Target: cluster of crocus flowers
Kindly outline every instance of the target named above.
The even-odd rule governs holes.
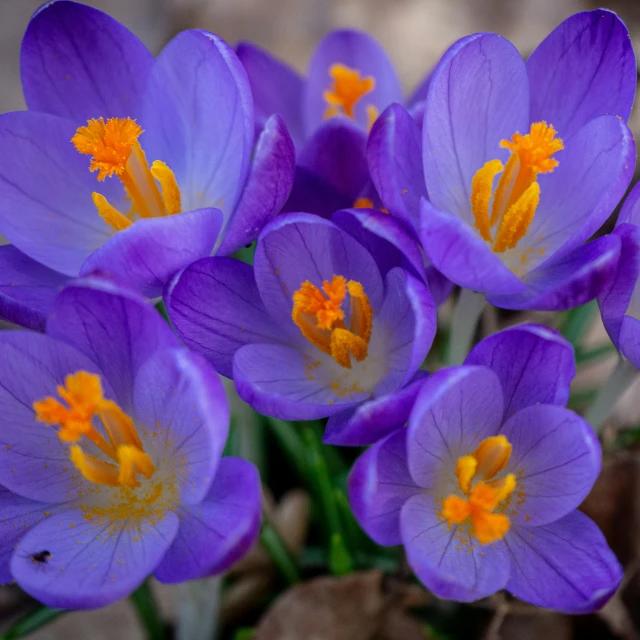
[[[229,425],[229,409],[221,381],[203,358],[181,347],[165,321],[152,306],[102,280],[79,281],[58,295],[45,335],[21,331],[5,331],[0,334],[0,351],[3,363],[0,379],[0,401],[4,417],[0,433],[0,582],[16,581],[27,592],[51,607],[79,609],[101,607],[128,595],[150,574],[167,583],[204,577],[224,571],[253,544],[259,529],[261,508],[260,485],[256,468],[242,459],[221,457]]]

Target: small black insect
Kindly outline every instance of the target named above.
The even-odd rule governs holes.
[[[51,556],[51,552],[44,550],[42,551],[31,554],[30,555],[33,562],[39,564],[46,564],[48,560]]]

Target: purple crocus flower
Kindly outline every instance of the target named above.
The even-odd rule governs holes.
[[[234,379],[240,396],[261,413],[284,419],[312,419],[330,416],[345,418],[358,406],[394,394],[413,381],[431,345],[436,328],[435,305],[421,274],[422,260],[419,249],[403,227],[385,215],[352,210],[335,213],[332,221],[307,213],[294,213],[281,216],[264,228],[257,245],[253,267],[233,259],[216,257],[202,259],[187,267],[171,285],[164,300],[177,332],[187,345],[204,354],[219,372]]]
[[[25,591],[51,607],[75,609],[101,607],[128,595],[150,574],[167,583],[199,578],[224,571],[250,547],[257,535],[260,518],[260,485],[256,469],[245,460],[221,457],[228,430],[229,409],[220,379],[202,357],[185,350],[154,307],[106,282],[93,279],[77,282],[63,291],[56,300],[44,334],[22,331],[0,332],[0,402],[3,418],[0,428],[0,584],[15,580]]]
[[[576,508],[589,492],[601,469],[601,449],[591,427],[580,417],[564,407],[575,368],[571,346],[553,331],[537,325],[525,325],[493,335],[481,342],[470,353],[464,365],[441,370],[424,382],[406,427],[394,431],[364,453],[356,462],[349,480],[349,496],[355,515],[367,533],[381,545],[404,545],[409,563],[421,581],[435,594],[443,598],[472,602],[504,588],[523,601],[569,613],[585,613],[600,608],[619,587],[623,571],[596,525]]]
[[[57,0],[44,5],[31,19],[21,47],[21,74],[28,110],[0,115],[0,230],[14,246],[0,248],[0,310],[6,319],[41,330],[56,292],[69,278],[96,272],[106,273],[152,298],[161,294],[165,281],[191,261],[214,252],[226,255],[253,240],[267,221],[277,214],[289,195],[295,171],[294,148],[281,116],[268,119],[254,149],[253,101],[246,75],[234,52],[217,36],[196,29],[177,35],[155,59],[135,36],[115,20],[93,8],[66,0]]]
[[[236,51],[247,72],[255,100],[256,124],[259,130],[273,113],[282,115],[295,143],[297,154],[296,182],[290,199],[284,211],[309,211],[329,217],[335,210],[351,207],[381,206],[375,190],[371,187],[366,159],[366,141],[373,122],[384,109],[394,102],[403,102],[402,88],[393,64],[380,44],[368,34],[353,29],[341,29],[330,32],[318,45],[313,55],[305,79],[288,65],[253,44],[243,42],[237,46]],[[421,120],[428,81],[428,76],[405,103],[417,120]]]
[[[480,33],[461,39],[448,50],[434,71],[429,84],[422,133],[400,105],[393,105],[381,116],[371,132],[368,154],[372,179],[387,209],[419,230],[424,249],[436,268],[458,285],[486,294],[488,301],[504,308],[566,309],[593,299],[607,282],[615,267],[621,244],[615,235],[584,244],[609,216],[624,193],[633,173],[635,158],[634,140],[626,124],[633,102],[636,84],[635,58],[627,29],[615,14],[605,10],[578,13],[560,24],[536,49],[526,63],[513,45],[496,34]]]

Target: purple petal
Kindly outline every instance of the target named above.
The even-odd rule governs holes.
[[[367,157],[370,174],[382,201],[391,214],[397,217],[417,231],[419,226],[420,199],[427,195],[422,163],[422,142],[420,130],[406,110],[398,104],[393,104],[378,118],[370,133],[367,149]]]
[[[138,118],[140,102],[153,61],[153,56],[136,36],[109,15],[81,3],[59,0],[46,3],[33,16],[26,31],[21,48],[21,76],[25,99],[30,110],[45,112],[71,119],[77,127],[85,124],[87,119],[103,117],[125,117]]]
[[[418,393],[422,387],[424,380],[429,374],[425,371],[418,371],[410,384],[394,393],[379,397],[363,403],[354,410],[346,411],[330,417],[327,423],[323,442],[327,444],[342,446],[364,446],[373,444],[406,424]]]
[[[210,490],[201,503],[180,509],[180,527],[176,538],[155,573],[156,578],[165,583],[171,583],[200,578],[225,571],[249,550],[255,541],[259,530],[261,515],[261,496],[260,479],[256,469],[250,462],[236,458],[222,458]]]
[[[255,147],[250,173],[239,202],[228,223],[221,245],[217,251],[218,255],[229,255],[256,239],[264,226],[281,211],[292,190],[295,172],[295,150],[282,116],[274,115],[267,121]]]
[[[367,105],[374,105],[380,113],[390,104],[402,101],[402,89],[396,72],[384,49],[369,35],[363,32],[347,29],[330,32],[319,44],[310,63],[303,105],[304,122],[306,135],[310,136],[323,122],[328,104],[323,97],[324,92],[330,89],[333,84],[329,71],[333,64],[339,63],[358,71],[362,77],[372,76],[376,82],[372,92],[365,95],[356,105],[354,119],[364,130],[368,123]]]
[[[314,134],[299,154],[298,162],[301,167],[315,174],[315,176],[325,182],[350,201],[349,206],[357,199],[367,183],[369,176],[366,158],[367,133],[345,117],[334,117],[317,128]]]
[[[585,515],[576,510],[561,519],[548,525],[539,527],[513,527],[504,540],[512,557],[512,573],[505,588],[515,596],[532,604],[571,614],[587,613],[599,610],[615,592],[621,583],[623,573],[620,565],[597,526]]]
[[[487,300],[493,305],[508,309],[527,309],[561,311],[585,304],[609,289],[619,261],[621,243],[619,238],[612,234],[597,239],[580,247],[568,254],[547,262],[522,278],[528,288],[524,292],[514,295],[488,295]]]
[[[258,342],[279,342],[282,337],[280,329],[267,313],[259,295],[252,267],[234,259],[213,257],[200,260],[187,267],[171,285],[165,299],[172,322],[179,336],[187,346],[204,355],[219,373],[230,378],[232,374],[233,356],[242,345]]]
[[[82,266],[80,275],[90,275],[97,272],[112,276],[127,283],[140,293],[151,298],[160,296],[166,283],[179,271],[194,261],[211,254],[219,234],[222,222],[221,212],[217,209],[201,209],[164,217],[138,220],[128,228],[118,232],[107,242],[89,256]]]
[[[546,404],[564,406],[568,401],[570,393],[570,384],[575,374],[574,351],[572,345],[557,332],[545,326],[533,324],[522,324],[489,336],[476,345],[466,358],[465,365],[483,366],[492,369],[500,381],[505,402],[504,419],[508,419],[520,409],[537,404]]]
[[[108,381],[115,392],[117,401],[127,413],[133,408],[133,385],[138,369],[157,351],[178,346],[178,341],[160,314],[142,299],[105,281],[94,279],[81,281],[68,287],[59,295],[47,324],[47,333],[71,345],[96,362],[104,379]]]
[[[149,160],[163,160],[173,171],[181,190],[183,211],[207,208],[219,208],[223,213],[225,222],[229,220],[238,202],[247,178],[254,136],[253,103],[246,73],[232,49],[217,36],[201,30],[189,30],[179,34],[163,49],[154,66],[145,95],[145,105],[142,123],[146,131],[143,144]]]
[[[95,364],[73,348],[46,335],[23,331],[1,331],[0,336],[0,359],[4,365],[0,368],[0,404],[3,413],[0,425],[0,483],[18,495],[31,500],[60,503],[76,498],[84,483],[80,475],[76,473],[69,461],[69,446],[58,438],[56,428],[36,421],[33,406],[34,402],[56,394],[57,386],[64,383],[65,375],[80,371],[100,373]],[[108,381],[105,385],[105,394],[112,396]]]
[[[617,221],[617,225],[628,223],[640,226],[640,184],[637,183],[631,190],[624,202]]]
[[[289,198],[283,208],[283,212],[298,212],[302,211],[312,213],[329,219],[334,212],[352,206],[354,198],[343,194],[335,187],[313,172],[297,165],[293,187]]]
[[[92,202],[91,193],[98,190],[108,198],[118,197],[115,182],[109,181],[99,185],[94,175],[90,173],[87,159],[76,151],[70,141],[77,127],[67,120],[46,114],[31,112],[14,112],[0,116],[0,231],[23,253],[50,268],[70,276],[77,276],[80,268],[87,256],[110,238],[110,228],[99,215]]]
[[[466,602],[478,600],[504,588],[510,574],[510,562],[503,543],[487,545],[474,544],[470,542],[468,532],[449,527],[440,514],[441,501],[425,493],[410,498],[402,507],[400,519],[402,536],[409,564],[423,584],[438,597]]]
[[[570,138],[565,140],[565,149],[557,154],[559,165],[552,173],[539,176],[541,192],[540,201],[533,221],[519,247],[534,247],[533,255],[538,256],[542,250],[548,263],[568,254],[587,240],[608,218],[624,195],[633,174],[635,163],[635,146],[632,134],[624,122],[614,116],[602,116],[591,121]],[[536,262],[532,261],[528,264],[533,268]]]
[[[357,388],[357,365],[351,370],[343,369],[329,356],[319,351],[312,356],[294,347],[275,344],[250,344],[240,348],[234,356],[233,376],[239,396],[260,413],[285,420],[309,420],[323,418],[339,412],[371,397],[372,390],[354,391],[349,388]]]
[[[547,405],[536,405],[524,408],[509,419],[500,431],[512,445],[512,452],[508,467],[509,471],[515,473],[518,481],[516,492],[517,499],[507,513],[514,524],[532,526],[548,524],[574,510],[589,493],[601,469],[602,451],[593,430],[585,420],[573,412],[562,407]]]
[[[18,547],[17,553],[26,553],[18,548],[20,540],[28,530],[53,513],[57,513],[61,507],[57,505],[50,505],[21,498],[4,487],[0,487],[0,586],[14,581],[9,568],[11,558]]]
[[[525,289],[525,285],[502,261],[481,238],[472,231],[471,227],[458,216],[439,210],[429,201],[423,198],[421,202],[421,228],[420,235],[425,252],[438,270],[452,281],[463,287],[490,294],[515,294]]]
[[[46,320],[57,294],[69,280],[67,277],[40,264],[19,251],[11,245],[0,246],[0,317],[23,327],[40,331],[44,331]]]
[[[402,538],[400,528],[400,510],[407,500],[421,491],[411,478],[407,466],[407,429],[401,429],[389,434],[370,448],[357,459],[349,476],[348,487],[349,501],[354,514],[360,525],[376,543],[388,546],[402,544]]]
[[[533,53],[526,63],[531,91],[531,118],[533,122],[543,120],[553,125],[563,138],[569,136],[593,118],[607,114],[620,116],[625,122],[629,119],[636,89],[636,62],[629,34],[624,24],[616,14],[607,10],[601,9],[572,15],[551,32]]]
[[[153,436],[145,434],[145,449],[156,463],[156,467],[176,465],[174,485],[180,486],[180,503],[196,504],[203,500],[211,485],[227,438],[229,426],[229,407],[221,381],[207,362],[199,355],[184,349],[169,349],[158,352],[144,363],[136,375],[134,386],[135,413],[140,423],[153,432]]]
[[[525,132],[529,127],[529,92],[525,64],[517,50],[509,41],[495,34],[477,34],[461,39],[449,49],[433,72],[427,98],[423,131],[424,174],[429,197],[437,208],[460,216],[468,222],[472,222],[470,196],[473,175],[488,161],[497,158],[503,160],[508,156],[499,146],[501,139],[509,139],[516,131]]]
[[[302,119],[302,99],[304,84],[304,79],[290,66],[272,56],[264,50],[251,43],[241,42],[236,47],[236,53],[247,73],[254,101],[256,126],[262,129],[268,119],[274,114],[280,114],[284,120],[296,147],[301,148],[304,137]]]
[[[625,315],[622,320],[620,331],[618,346],[619,351],[637,368],[640,366],[640,320],[633,316]]]
[[[278,218],[265,228],[258,242],[254,260],[255,276],[263,303],[274,320],[280,324],[283,335],[299,338],[300,332],[291,319],[293,293],[307,280],[319,287],[325,279],[330,281],[335,274],[361,283],[374,311],[381,307],[384,291],[383,282],[377,265],[367,250],[347,233],[330,222],[316,216],[305,214],[289,214]]]
[[[26,534],[11,561],[11,572],[21,588],[44,604],[54,608],[81,609],[99,608],[125,597],[135,590],[156,567],[168,549],[178,530],[179,519],[174,513],[167,513],[152,523],[143,521],[133,528],[108,522],[99,524],[85,519],[82,510],[71,510],[46,519]],[[46,563],[34,563],[30,555],[47,549],[51,554]]]
[[[409,468],[414,481],[423,488],[433,487],[437,477],[442,482],[443,474],[453,475],[458,458],[472,453],[484,438],[497,434],[502,423],[504,402],[499,378],[493,371],[484,367],[460,366],[440,370],[425,381],[414,405],[409,421]]]

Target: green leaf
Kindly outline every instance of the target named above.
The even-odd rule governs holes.
[[[40,605],[35,609],[28,613],[1,636],[1,640],[13,640],[26,637],[37,630],[47,625],[69,611],[51,608],[44,605]]]
[[[148,582],[145,582],[135,591],[130,596],[130,600],[134,607],[138,615],[139,620],[144,629],[147,640],[164,640],[165,636],[165,628],[154,597]]]
[[[592,349],[584,349],[577,346],[575,356],[577,365],[590,363],[616,353],[616,350],[613,344],[609,343],[604,345],[599,346]]]
[[[155,305],[156,310],[161,314],[166,321],[170,324],[170,320],[165,306],[163,301],[161,298]]]
[[[267,520],[265,514],[263,525],[260,534],[260,539],[263,546],[273,562],[281,574],[290,585],[292,585],[300,581],[300,577],[297,564],[279,533],[271,523]]]
[[[256,635],[256,629],[252,628],[241,628],[236,630],[233,636],[233,640],[253,640]]]
[[[284,453],[285,453],[301,479],[306,482],[309,478],[309,471],[307,461],[307,454],[304,442],[301,436],[299,429],[290,422],[288,422],[264,416],[265,421],[277,440]]]
[[[582,306],[568,311],[563,322],[560,330],[564,337],[576,347],[581,343],[598,311],[597,302],[594,300]]]

